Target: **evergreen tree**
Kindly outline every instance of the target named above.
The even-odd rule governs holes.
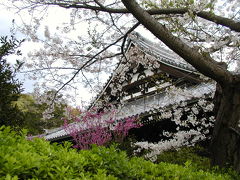
[[[1,37],[0,40],[1,45],[0,48],[0,126],[4,125],[11,126],[15,129],[19,129],[22,125],[24,120],[23,113],[18,109],[16,105],[13,105],[13,101],[17,101],[18,98],[22,90],[21,87],[22,84],[16,79],[16,70],[12,69],[10,65],[11,64],[8,64],[5,57],[11,54],[20,54],[20,51],[16,51],[17,47],[21,44],[21,41],[17,41],[12,35],[11,40],[6,37]],[[17,64],[20,65],[20,61],[17,61]]]

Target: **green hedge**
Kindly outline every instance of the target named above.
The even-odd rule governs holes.
[[[231,179],[231,177],[227,174],[212,173],[207,171],[199,170],[187,164],[183,166],[179,165],[162,162],[158,164],[155,164],[138,157],[128,158],[125,152],[117,150],[114,145],[108,148],[93,146],[92,150],[84,150],[78,151],[75,149],[70,148],[70,144],[66,143],[62,146],[56,144],[52,144],[42,139],[37,138],[31,141],[25,139],[25,133],[19,135],[7,128],[3,127],[0,130],[0,179],[60,179],[97,179],[101,180],[108,179],[147,179],[151,180],[158,179],[180,179],[209,180],[214,179],[218,180],[225,179]]]
[[[191,166],[195,166],[196,169],[203,170],[207,170],[211,168],[210,164],[210,160],[209,158],[198,155],[199,153],[203,153],[207,154],[205,149],[199,146],[195,146],[193,147],[182,147],[181,149],[177,150],[172,150],[164,152],[159,155],[158,155],[156,163],[157,162],[165,162],[173,164],[184,165],[187,161],[192,164],[191,165]]]

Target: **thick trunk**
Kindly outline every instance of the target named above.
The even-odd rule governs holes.
[[[212,142],[210,148],[212,155],[212,164],[217,165],[221,167],[228,165],[233,166],[235,170],[240,171],[240,130],[239,126],[240,122],[240,85],[232,87],[230,86],[222,86],[221,94],[220,98],[219,107],[217,115],[214,129],[213,133]]]

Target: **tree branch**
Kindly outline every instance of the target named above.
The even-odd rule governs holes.
[[[233,127],[229,127],[230,130],[234,132],[234,133],[240,137],[240,132],[234,128]]]
[[[96,93],[96,92],[92,86],[88,79],[83,72],[82,70],[81,72],[82,74],[85,79],[92,90],[92,91]]]
[[[26,71],[21,71],[18,73],[29,73],[38,71],[42,71],[47,70],[47,71],[52,69],[53,70],[78,70],[78,68],[70,67],[46,67],[44,68],[39,68]]]
[[[212,13],[213,12],[201,11],[203,12],[198,12],[194,14],[202,18],[215,23],[229,28],[234,31],[239,32],[240,32],[240,22],[237,22],[231,19],[219,16]],[[112,8],[106,7],[102,5],[101,6],[97,6],[78,4],[58,3],[47,3],[50,5],[57,5],[61,7],[68,8],[73,8],[86,9],[104,12],[111,13],[113,13],[126,14],[131,12],[127,9],[123,8]],[[154,8],[156,9],[151,9],[145,10],[151,15],[161,15],[180,14],[184,14],[190,11],[189,10],[188,8],[164,8],[158,9]]]
[[[74,73],[72,77],[59,88],[55,93],[53,100],[54,101],[58,93],[67,85],[80,73],[78,72],[81,72],[84,68],[89,66],[93,64],[97,61],[99,60],[95,58],[98,56],[109,48],[117,43],[121,40],[125,38],[130,33],[136,29],[138,27],[139,23],[136,23],[133,27],[128,30],[124,35],[119,38],[114,42],[107,46],[97,53],[90,59],[86,62]]]
[[[215,23],[229,28],[234,31],[239,32],[240,32],[240,22],[237,22],[231,19],[215,15],[215,14],[204,11],[201,12],[196,13],[196,15],[200,17],[209,21],[211,21]]]
[[[160,40],[176,53],[189,63],[199,71],[203,74],[213,79],[222,84],[227,84],[232,81],[232,77],[231,73],[226,70],[218,65],[209,55],[203,55],[201,54],[196,50],[190,47],[180,39],[172,34],[171,33],[165,26],[161,24],[155,19],[147,12],[140,7],[136,2],[135,0],[122,0],[123,3],[134,16],[143,25],[151,32]]]

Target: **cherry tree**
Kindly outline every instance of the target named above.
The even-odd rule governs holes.
[[[204,75],[216,81],[217,82],[215,106],[217,113],[211,144],[212,160],[213,164],[223,166],[230,163],[236,170],[240,171],[240,151],[239,147],[240,133],[240,76],[239,72],[240,56],[240,5],[238,0],[227,1],[213,0],[70,0],[66,1],[54,0],[12,0],[13,5],[22,11],[27,9],[32,15],[32,24],[27,24],[22,28],[22,32],[26,33],[32,41],[44,43],[43,47],[28,55],[33,58],[31,62],[26,64],[35,75],[40,75],[46,78],[55,80],[55,85],[58,89],[57,92],[67,87],[72,87],[76,78],[81,75],[86,83],[94,90],[96,90],[90,77],[95,77],[91,74],[99,74],[101,69],[107,71],[111,69],[115,61],[113,57],[120,56],[126,57],[124,51],[127,35],[137,28],[138,26],[142,26],[149,30],[153,35],[195,68]],[[69,19],[69,23],[63,27],[59,27],[59,31],[72,35],[63,37],[59,34],[52,34],[47,25],[44,29],[44,37],[39,37],[39,31],[42,19],[50,14],[52,6],[62,7],[64,10],[68,9],[70,13]],[[61,73],[59,70],[71,70],[70,73]],[[83,29],[87,30],[80,35],[77,32]],[[234,72],[230,71],[232,67],[236,68]]]

